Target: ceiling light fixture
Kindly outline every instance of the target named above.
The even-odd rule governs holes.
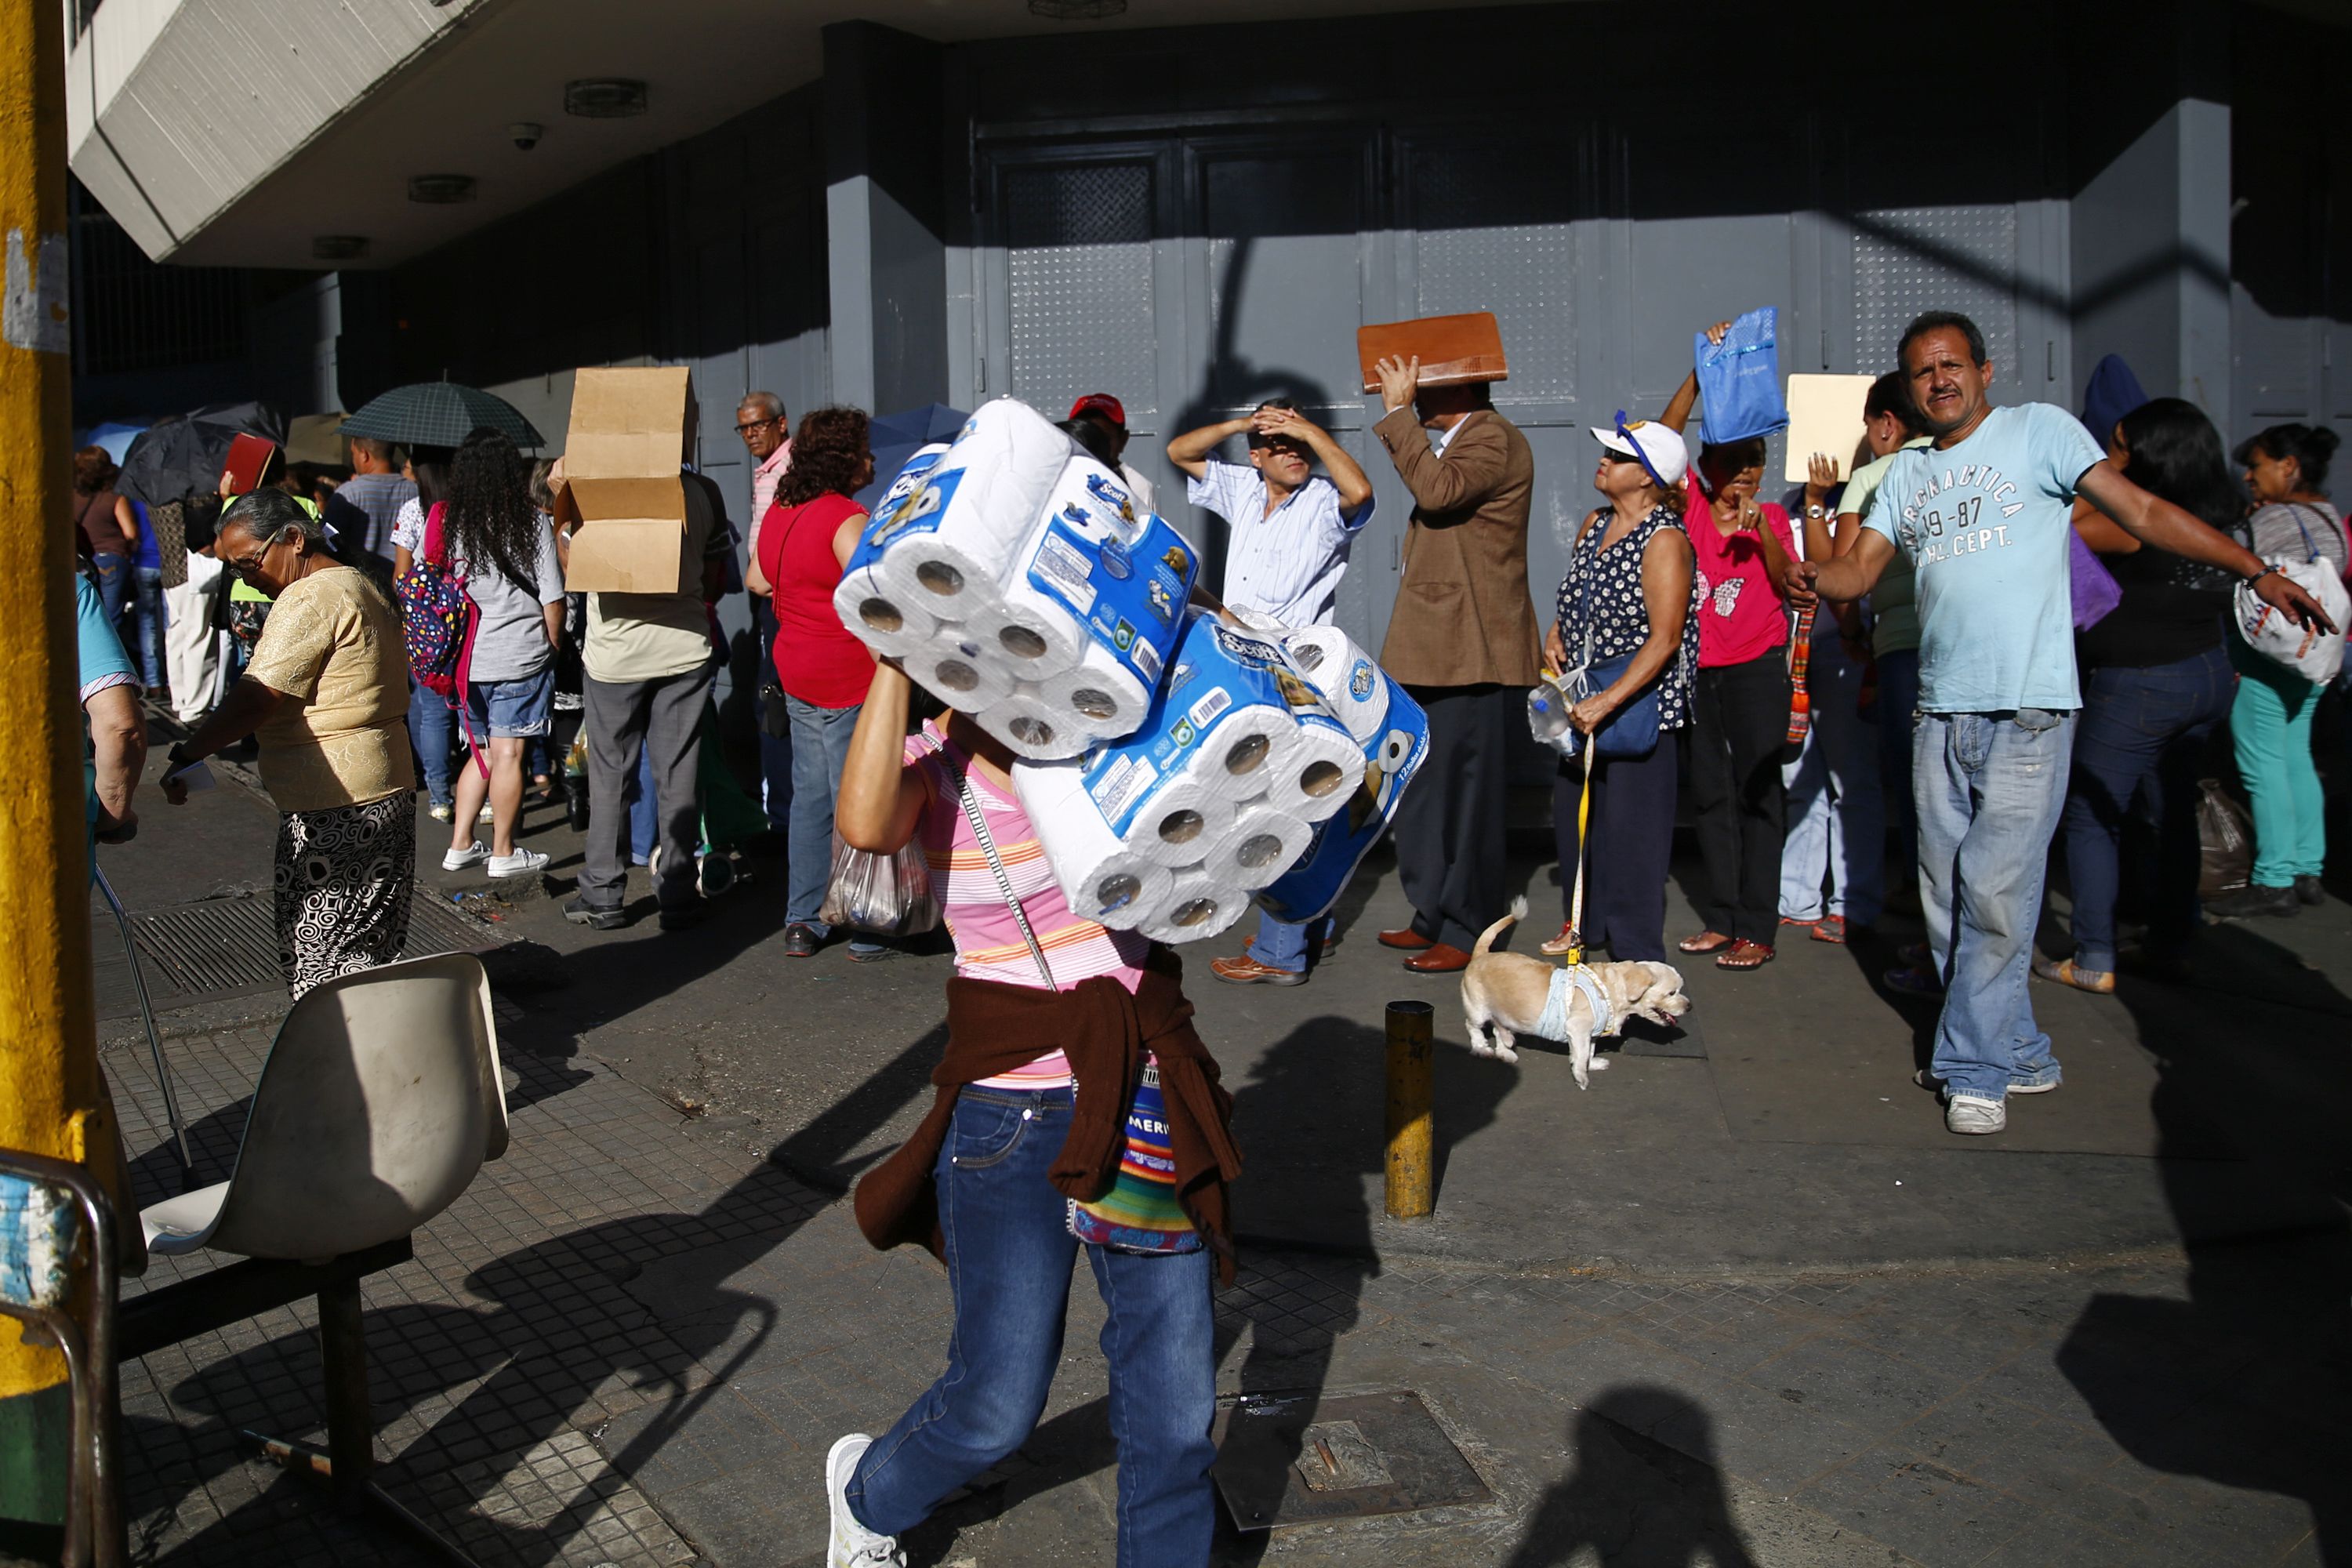
[[[477,196],[477,182],[474,176],[453,174],[439,174],[413,176],[408,180],[407,193],[410,202],[431,205],[453,205],[472,202]]]
[[[1100,20],[1124,14],[1127,9],[1127,0],[1028,0],[1028,7],[1033,15],[1056,20]]]
[[[631,79],[583,79],[567,82],[564,90],[565,113],[577,117],[595,119],[626,118],[646,113],[648,106],[647,83]]]
[[[329,261],[347,261],[363,258],[369,250],[370,242],[368,237],[353,235],[322,235],[314,237],[311,245],[311,254],[315,259]]]

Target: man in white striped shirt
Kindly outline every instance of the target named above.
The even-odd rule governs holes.
[[[1191,431],[1168,443],[1167,458],[1189,477],[1188,500],[1222,517],[1230,530],[1222,598],[1229,607],[1292,628],[1329,623],[1354,537],[1373,514],[1372,488],[1361,468],[1333,437],[1300,414],[1291,398],[1263,402],[1250,415]],[[1213,961],[1217,978],[1234,984],[1299,984],[1307,978],[1308,948],[1328,922],[1290,925],[1262,913],[1260,929],[1246,955]],[[1212,454],[1222,442],[1243,433],[1248,437],[1249,466],[1226,463]],[[1330,477],[1313,472],[1318,458]]]

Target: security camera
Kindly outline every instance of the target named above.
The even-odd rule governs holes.
[[[533,150],[543,135],[543,128],[541,124],[530,122],[515,122],[508,125],[507,131],[517,150],[526,152]]]

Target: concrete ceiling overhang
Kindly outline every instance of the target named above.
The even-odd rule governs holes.
[[[838,20],[871,20],[942,43],[1077,31],[1327,17],[1429,8],[1433,0],[1131,0],[1124,15],[1101,21],[1055,23],[1017,0],[106,0],[68,63],[70,139],[75,173],[152,258],[193,265],[310,268],[334,264],[313,255],[316,236],[364,236],[363,267],[391,266],[535,204],[596,174],[722,123],[822,74],[822,28]],[[567,80],[611,76],[646,80],[649,108],[642,115],[604,121],[567,116],[562,99]],[[445,206],[409,201],[412,176],[453,174],[475,179],[474,200]],[[545,128],[535,148],[519,151],[507,127],[520,121]]]

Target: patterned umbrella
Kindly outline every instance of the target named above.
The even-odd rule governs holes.
[[[396,388],[373,400],[340,425],[339,433],[418,446],[456,447],[476,428],[486,426],[503,431],[522,447],[539,447],[544,439],[518,409],[495,394],[446,381],[416,384]]]

